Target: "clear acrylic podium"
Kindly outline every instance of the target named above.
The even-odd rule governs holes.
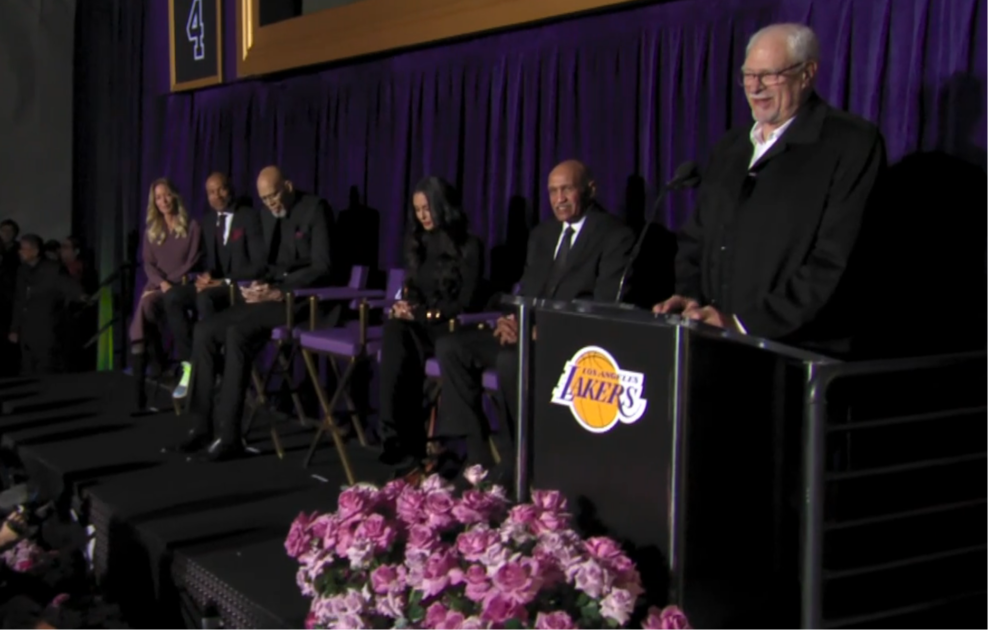
[[[759,594],[771,597],[779,574],[790,575],[795,598],[795,530],[786,519],[798,479],[786,479],[799,469],[792,460],[793,446],[798,454],[800,415],[786,415],[785,383],[793,378],[799,395],[808,366],[831,362],[828,358],[750,336],[721,330],[672,315],[658,315],[624,306],[511,297],[503,301],[517,310],[519,321],[519,411],[517,421],[517,493],[524,499],[530,487],[561,490],[567,497],[578,528],[585,533],[613,535],[634,550],[649,592],[668,591],[669,601],[683,607],[700,627],[729,627],[760,622],[746,618]],[[537,342],[524,332],[536,326]]]

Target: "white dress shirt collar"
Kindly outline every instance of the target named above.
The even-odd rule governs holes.
[[[587,214],[585,212],[577,221],[564,223],[554,251],[554,259],[563,241],[564,236],[567,226],[573,230],[573,235],[570,244],[571,248],[574,246],[582,228],[586,221]]]
[[[217,211],[217,223],[219,223],[220,217],[224,217],[224,228],[225,226],[222,241],[225,246],[228,242],[231,231],[233,216],[233,209],[232,205],[221,211]]]
[[[756,122],[753,126],[750,133],[750,138],[754,148],[749,167],[754,165],[758,160],[768,152],[785,131],[792,123],[795,118],[794,116],[766,136],[764,133],[764,128],[762,123]]]

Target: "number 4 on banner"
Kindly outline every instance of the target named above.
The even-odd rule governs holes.
[[[193,44],[193,56],[196,61],[202,60],[205,56],[204,41],[204,36],[205,30],[202,15],[202,0],[192,0],[187,20],[186,29],[186,33],[188,41]]]

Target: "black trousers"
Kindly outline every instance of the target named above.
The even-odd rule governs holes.
[[[21,374],[25,376],[39,376],[63,372],[62,353],[57,345],[52,344],[50,338],[39,342],[29,338],[21,340]]]
[[[517,416],[518,374],[518,356],[516,346],[504,346],[487,330],[475,330],[456,333],[440,338],[436,344],[436,356],[441,366],[442,390],[439,411],[439,423],[444,433],[465,436],[468,462],[490,467],[493,461],[485,439],[486,420],[482,405],[483,397],[482,374],[485,369],[496,368],[499,382],[499,403],[504,415],[495,442],[502,457],[502,463],[510,469],[514,468],[513,432]]]
[[[194,284],[173,286],[164,296],[164,308],[168,324],[175,341],[176,356],[179,361],[190,361],[192,354],[194,319],[193,313],[197,314],[199,320],[203,321],[230,306],[230,296],[229,287],[225,285],[198,292]]]
[[[380,406],[381,436],[385,443],[393,443],[402,451],[417,458],[425,457],[426,437],[423,391],[425,383],[425,362],[434,352],[436,341],[449,331],[445,325],[432,325],[400,319],[389,319],[384,324],[380,370]]]
[[[270,339],[271,332],[275,327],[286,324],[286,305],[282,302],[269,302],[258,304],[239,304],[200,322],[194,329],[192,357],[194,382],[190,410],[197,418],[196,432],[214,436],[213,425],[218,425],[220,439],[229,444],[237,444],[241,439],[244,402],[254,360]],[[223,375],[214,410],[214,387],[221,348],[225,353],[223,360]]]

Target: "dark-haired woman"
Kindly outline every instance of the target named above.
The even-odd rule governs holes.
[[[483,254],[480,240],[468,233],[465,217],[455,198],[454,190],[448,183],[438,177],[427,177],[418,184],[413,193],[409,232],[406,238],[405,254],[406,274],[404,297],[394,304],[383,332],[381,364],[381,427],[384,446],[381,462],[399,469],[412,468],[426,456],[426,430],[423,404],[424,364],[433,351],[436,339],[449,331],[449,319],[476,309],[482,296],[480,288],[483,269]]]

